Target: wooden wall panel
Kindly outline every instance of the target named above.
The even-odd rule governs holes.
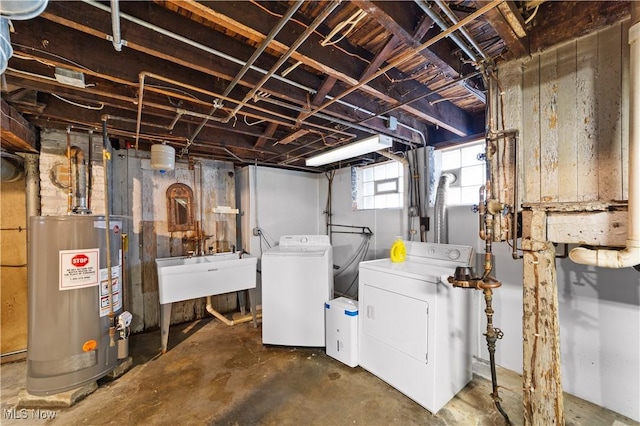
[[[598,173],[597,120],[597,102],[596,96],[597,84],[597,44],[598,34],[594,33],[577,41],[577,118],[576,139],[572,142],[577,144],[578,180],[578,188],[577,201],[598,200]]]
[[[187,251],[196,251],[196,231],[168,232],[166,193],[169,186],[174,183],[183,183],[192,189],[194,197],[194,218],[208,239],[205,250],[210,246],[217,252],[228,251],[236,244],[236,216],[232,214],[219,214],[212,212],[215,206],[235,207],[235,180],[233,164],[210,160],[198,160],[189,166],[183,163],[177,163],[175,171],[163,174],[150,169],[148,160],[143,160],[141,170],[142,188],[139,195],[142,224],[143,251],[142,255],[144,303],[144,328],[153,328],[158,325],[159,315],[158,287],[155,259],[160,258],[187,255]],[[206,300],[202,298],[173,303],[170,323],[175,324],[209,316],[206,310]],[[212,302],[213,308],[223,313],[233,311],[238,307],[236,293],[213,296]],[[133,216],[138,214],[134,209]]]
[[[550,50],[540,54],[540,70],[539,74],[540,92],[540,175],[540,201],[545,202],[558,202],[558,144],[559,140],[558,133],[558,92],[557,69],[557,59],[556,50]]]
[[[557,48],[557,73],[558,95],[557,115],[558,133],[558,202],[577,200],[578,171],[577,154],[577,146],[575,140],[577,125],[577,106],[576,99],[577,93],[576,78],[577,60],[576,43],[569,43]]]
[[[0,273],[0,297],[1,328],[0,341],[0,352],[4,354],[27,349],[28,299],[27,266],[27,233],[25,180],[21,179],[15,182],[2,182],[2,189],[0,193],[0,228],[0,258],[2,262]]]
[[[621,122],[621,96],[617,95],[621,93],[622,88],[621,65],[621,26],[619,22],[607,30],[598,34],[598,57],[596,94],[597,106],[597,136],[598,158],[602,172],[598,176],[599,183],[598,188],[598,199],[603,200],[620,200],[622,195]]]
[[[629,145],[627,141],[629,141],[629,95],[628,97],[629,86],[630,56],[628,40],[628,36],[630,25],[630,20],[622,21],[621,28],[621,33],[622,37],[621,46],[622,51],[621,56],[621,122],[621,135],[622,145],[621,149],[622,165],[622,200],[628,200],[628,180],[629,172],[628,168],[629,156]]]
[[[502,100],[499,104],[501,109],[505,104],[510,106],[501,111],[501,118],[499,122],[499,128],[504,130],[519,129],[522,118],[522,64],[519,60],[498,71],[498,75],[500,83]],[[514,179],[522,179],[515,171],[516,156],[518,156],[518,164],[522,165],[522,150],[519,145],[522,139],[521,132],[518,136],[518,144],[513,138],[504,138],[499,141],[498,166],[493,172],[497,177],[499,191],[497,195],[500,202],[514,206],[514,192],[516,191]],[[511,238],[512,216],[506,215],[499,218],[496,222],[498,226],[493,233],[502,240]],[[516,208],[520,210],[520,201],[515,201]],[[518,186],[522,188],[522,183],[518,180]]]
[[[521,129],[522,135],[521,149],[524,162],[521,168],[523,183],[521,200],[525,203],[615,201],[627,199],[628,159],[628,97],[629,75],[628,20],[600,31],[535,55],[523,63],[522,101],[505,98],[505,111],[521,108],[522,114],[521,122],[511,125]],[[500,68],[512,66],[508,63]]]
[[[540,181],[540,83],[539,77],[540,56],[536,55],[529,61],[525,63],[525,67],[523,81],[523,123],[521,124],[522,132],[522,143],[524,155],[524,163],[521,168],[523,175],[523,191],[524,201],[529,202],[541,202]]]

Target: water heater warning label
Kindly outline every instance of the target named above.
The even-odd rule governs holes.
[[[94,249],[74,250],[63,250],[59,251],[59,261],[60,269],[59,290],[68,290],[86,287],[96,286],[99,282],[99,248]]]
[[[110,310],[109,302],[108,269],[105,268],[100,270],[100,278],[101,282],[100,289],[100,317],[107,316]],[[111,290],[113,309],[114,312],[122,308],[120,278],[120,265],[116,266],[113,266],[111,272],[111,281],[112,283]]]

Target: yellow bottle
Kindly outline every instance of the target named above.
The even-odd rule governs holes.
[[[398,238],[391,247],[390,251],[390,255],[391,261],[395,263],[404,262],[406,259],[406,247],[402,239]]]

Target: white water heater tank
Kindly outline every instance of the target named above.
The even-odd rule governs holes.
[[[163,144],[154,144],[151,148],[151,168],[154,170],[158,170],[162,172],[170,171],[174,170],[175,166],[175,149],[169,145]]]

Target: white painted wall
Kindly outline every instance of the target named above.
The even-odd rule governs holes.
[[[268,248],[263,239],[261,247],[260,238],[253,235],[252,230],[257,227],[261,229],[270,244],[274,246],[282,235],[314,234],[325,234],[325,230],[321,223],[322,208],[319,193],[319,180],[323,175],[311,173],[277,169],[265,167],[248,166],[237,171],[237,179],[236,184],[241,213],[241,229],[242,237],[241,246],[255,256],[261,256],[262,252]]]
[[[333,181],[332,190],[332,224],[370,228],[373,233],[365,260],[388,257],[388,251],[394,240],[398,237],[406,238],[407,216],[405,209],[364,210],[357,210],[352,202],[351,187],[351,168],[344,168],[336,171]],[[334,250],[334,264],[344,268],[360,245],[364,237],[356,234],[345,234],[333,233],[332,238],[332,243]],[[354,280],[357,273],[357,263],[356,261],[335,279],[334,286],[336,292],[354,296],[357,289],[357,284]],[[320,203],[323,207],[327,204],[328,181],[324,175],[319,175],[321,180]],[[322,215],[322,226],[326,226],[326,216]],[[337,228],[333,230],[342,231],[350,231],[349,228]],[[358,228],[353,230],[359,232]]]
[[[568,259],[557,261],[557,272],[560,324],[561,355],[563,388],[570,393],[627,416],[640,422],[640,272],[629,267],[621,270],[593,267],[575,264]]]

